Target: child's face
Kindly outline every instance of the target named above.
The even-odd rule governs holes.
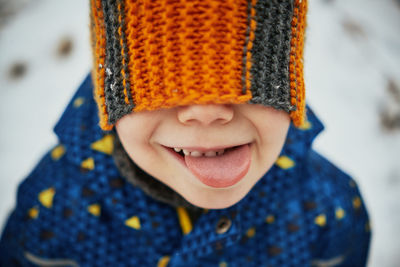
[[[285,112],[254,104],[242,104],[238,105],[194,105],[161,110],[132,113],[121,118],[116,125],[116,129],[122,144],[128,154],[135,163],[145,171],[177,192],[189,202],[196,206],[209,209],[225,208],[233,205],[242,199],[256,183],[271,167],[280,153],[283,146],[290,123],[289,115]],[[182,152],[176,153],[173,148],[184,149],[192,154],[184,157]]]

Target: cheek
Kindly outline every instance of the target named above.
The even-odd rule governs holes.
[[[157,116],[151,116],[150,113],[142,113],[138,114],[131,114],[122,118],[116,123],[115,127],[121,143],[132,161],[142,169],[151,175],[155,177],[159,176],[159,172],[166,171],[164,166],[162,165],[163,159],[160,152],[161,148],[156,142],[153,142],[153,138],[156,133],[161,122]]]
[[[287,134],[290,124],[290,117],[286,114],[279,114],[279,113],[275,116],[271,117],[267,120],[259,121],[258,124],[258,132],[260,136],[259,149],[260,149],[259,154],[261,161],[268,162],[274,162],[280,154],[285,142]]]
[[[145,158],[147,153],[151,152],[150,141],[152,131],[150,127],[142,127],[146,124],[142,118],[136,114],[134,115],[128,115],[120,119],[115,125],[117,133],[122,144],[125,150],[131,158],[141,154]]]
[[[286,125],[282,125],[270,127],[266,127],[263,132],[264,132],[263,137],[264,142],[270,146],[275,147],[282,147],[286,138],[289,126],[289,123],[286,127]]]
[[[125,129],[121,130],[116,127],[119,138],[122,145],[124,149],[129,156],[132,161],[142,169],[154,176],[155,174],[150,171],[152,170],[151,166],[154,166],[158,160],[157,155],[154,148],[150,145],[146,137],[147,135],[141,131],[137,131],[129,132],[125,131]]]

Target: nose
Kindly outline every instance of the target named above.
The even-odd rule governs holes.
[[[206,126],[213,124],[225,124],[229,122],[233,119],[234,111],[232,105],[212,104],[208,104],[206,105],[194,105],[178,107],[177,116],[180,123],[188,125],[197,123]]]

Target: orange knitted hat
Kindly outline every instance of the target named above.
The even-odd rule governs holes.
[[[111,130],[116,121],[126,114],[144,110],[152,110],[183,105],[215,103],[251,103],[269,106],[287,111],[296,126],[302,126],[305,116],[305,95],[303,73],[303,51],[307,6],[307,0],[120,0],[91,0],[91,35],[93,51],[94,66],[92,75],[95,87],[94,93],[100,114],[100,125],[103,130]]]

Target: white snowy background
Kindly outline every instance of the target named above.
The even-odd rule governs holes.
[[[305,66],[308,102],[326,126],[326,130],[319,136],[315,144],[316,149],[355,178],[363,195],[370,214],[373,234],[368,266],[379,267],[400,267],[400,152],[400,0],[310,0],[306,46]],[[91,55],[89,39],[89,15],[88,1],[76,0],[0,0],[0,223],[1,228],[15,203],[15,197],[18,184],[32,169],[41,157],[56,141],[52,129],[69,100],[91,67]]]

